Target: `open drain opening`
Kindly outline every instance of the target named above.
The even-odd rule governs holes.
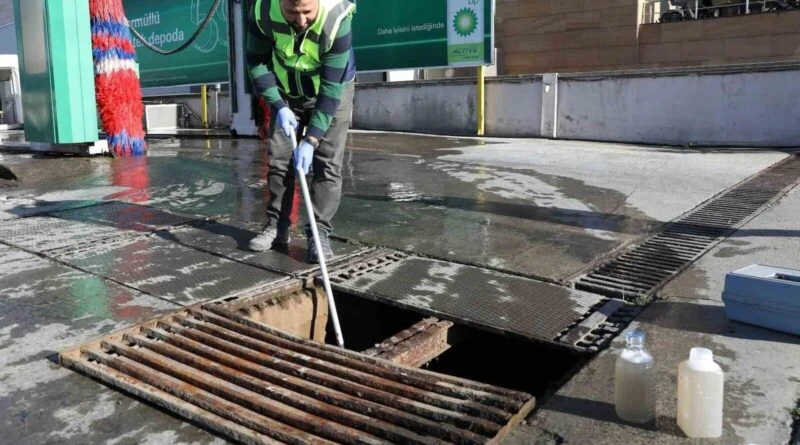
[[[425,357],[424,362],[392,360],[399,364],[416,367],[443,374],[524,392],[532,395],[539,401],[559,388],[590,357],[580,352],[484,331],[457,323],[450,323],[444,334],[446,347],[437,350],[434,343],[417,345],[417,355]],[[282,294],[264,295],[232,306],[252,320],[286,332],[335,346],[336,338],[327,307],[327,301],[321,288],[303,289],[299,285],[283,290]],[[379,345],[407,329],[413,329],[430,318],[421,313],[343,292],[335,292],[334,296],[347,350],[385,357],[392,354],[379,355]]]
[[[587,355],[490,333],[483,332],[464,327],[457,327],[463,334],[462,340],[429,364],[426,369],[448,375],[482,382],[528,393],[536,397],[538,406],[557,390],[589,359]]]
[[[365,351],[388,338],[420,321],[424,316],[417,313],[396,308],[388,305],[351,295],[334,292],[335,299],[346,347],[348,349],[359,352]],[[336,345],[336,339],[332,324],[328,321],[327,328],[326,344]]]
[[[480,382],[531,394],[539,401],[559,388],[589,357],[579,352],[492,333],[455,323],[448,323],[446,337],[447,349],[433,354],[437,355],[419,367],[423,369],[451,376]],[[418,326],[431,319],[422,314],[345,293],[337,292],[335,297],[347,349],[359,352],[375,352],[378,344],[413,326]],[[333,345],[337,344],[331,323],[327,323],[326,343]]]

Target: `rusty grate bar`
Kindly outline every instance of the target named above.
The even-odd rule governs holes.
[[[449,329],[453,326],[453,322],[443,321],[432,317],[422,320],[411,327],[398,333],[369,349],[364,354],[384,359],[394,363],[417,368],[427,363],[447,351],[451,346],[448,340]]]
[[[612,298],[620,298],[631,301],[650,297],[666,283],[746,222],[763,208],[796,184],[800,174],[800,156],[791,156],[707,203],[684,217],[667,225],[660,233],[575,280],[575,288],[596,293]]]
[[[62,364],[148,401],[232,439],[248,444],[281,443],[306,444],[370,444],[393,443],[425,444],[442,443],[473,444],[496,443],[532,410],[535,400],[528,394],[395,364],[385,360],[299,338],[252,321],[220,304],[208,304],[185,310],[111,335],[101,340],[61,354]]]

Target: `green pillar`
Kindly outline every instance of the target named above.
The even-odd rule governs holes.
[[[56,144],[82,144],[93,143],[98,140],[98,119],[96,106],[89,8],[88,0],[14,0],[23,107],[25,136],[29,142]]]

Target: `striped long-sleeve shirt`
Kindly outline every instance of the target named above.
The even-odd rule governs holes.
[[[300,82],[303,90],[308,97],[310,92],[316,93],[316,103],[308,127],[307,134],[318,139],[322,138],[330,126],[334,115],[339,106],[342,92],[345,84],[353,80],[356,72],[354,55],[352,47],[352,16],[347,16],[342,20],[330,50],[321,55],[321,75],[319,91],[314,92],[313,82],[308,75],[300,75]],[[281,87],[274,73],[272,55],[274,42],[270,37],[265,35],[257,25],[253,8],[249,13],[246,59],[256,92],[263,95],[274,111],[280,109],[287,104],[281,93]],[[299,36],[296,46],[300,44],[303,35]]]

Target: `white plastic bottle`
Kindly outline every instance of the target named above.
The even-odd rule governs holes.
[[[723,417],[724,383],[724,373],[718,364],[713,361],[713,351],[705,348],[691,348],[689,359],[679,364],[678,381],[678,398],[677,421],[678,425],[689,438],[717,438],[722,435]]]
[[[633,423],[646,423],[652,421],[655,416],[655,371],[653,358],[645,348],[645,333],[638,328],[625,335],[626,347],[616,360],[615,369],[615,408],[617,416],[622,420]]]

